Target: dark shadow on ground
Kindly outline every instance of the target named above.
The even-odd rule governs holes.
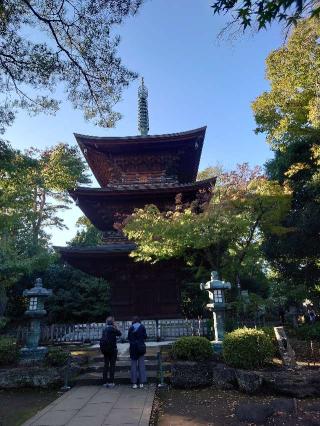
[[[19,426],[39,411],[61,395],[61,392],[54,390],[42,390],[22,389],[20,390],[0,390],[0,426]]]
[[[271,425],[296,426],[320,426],[320,398],[316,398],[292,401],[293,398],[265,396],[251,396],[232,390],[220,390],[212,388],[206,388],[195,390],[183,390],[177,389],[161,390],[157,392],[157,398],[155,404],[158,413],[155,417],[154,425],[165,426],[209,425],[216,426],[244,426],[257,424],[252,422],[243,422],[238,419],[235,413],[238,406],[242,404],[251,404],[267,405],[276,400],[283,400],[291,402],[297,409],[290,413],[280,410],[276,410],[275,414],[271,416],[260,424],[271,426]]]

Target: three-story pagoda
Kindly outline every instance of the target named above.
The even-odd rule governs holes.
[[[177,318],[181,317],[180,306],[180,284],[187,279],[187,273],[181,261],[174,260],[152,264],[134,261],[129,255],[136,245],[128,240],[114,225],[133,212],[135,208],[142,208],[148,204],[155,204],[161,211],[174,210],[177,194],[184,203],[191,202],[204,192],[209,194],[216,179],[196,180],[206,127],[180,133],[157,135],[148,135],[149,126],[148,121],[147,90],[142,81],[139,91],[139,128],[141,135],[125,137],[97,137],[74,134],[82,152],[101,188],[79,187],[69,193],[87,217],[103,234],[103,244],[95,247],[60,247],[59,250],[64,260],[73,266],[89,274],[106,279],[111,285],[111,299],[112,313],[119,320],[130,319],[134,314],[146,319]]]

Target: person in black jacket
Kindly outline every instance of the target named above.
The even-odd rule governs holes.
[[[131,378],[132,386],[135,390],[138,386],[138,381],[141,389],[147,381],[145,365],[144,356],[146,352],[146,348],[145,341],[147,338],[146,330],[144,326],[138,317],[134,317],[130,328],[128,332],[128,340],[130,344],[131,371]]]
[[[118,330],[113,317],[107,317],[106,324],[107,324],[103,331],[101,340],[100,341],[100,349],[104,356],[103,382],[104,387],[114,387],[114,376],[117,357],[117,336],[121,336],[121,332]],[[108,373],[110,373],[109,380],[108,379]]]

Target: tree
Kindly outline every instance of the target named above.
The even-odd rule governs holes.
[[[276,179],[280,182],[285,182],[292,190],[292,206],[282,223],[289,231],[281,235],[271,235],[267,232],[265,233],[264,252],[274,271],[275,281],[282,284],[282,294],[289,301],[301,302],[307,297],[313,300],[320,300],[319,284],[320,280],[320,246],[319,242],[320,228],[320,170],[320,144],[319,139],[303,137],[292,141],[286,151],[276,151],[275,158],[267,163],[267,171],[270,178]]]
[[[320,47],[319,43],[320,31],[320,18],[314,18],[301,21],[291,33],[286,45],[272,52],[266,60],[266,76],[270,83],[270,90],[262,94],[253,102],[252,107],[257,125],[256,132],[266,134],[268,142],[273,149],[283,149],[291,143],[293,137],[320,135]]]
[[[48,287],[53,289],[53,296],[48,300],[47,307],[50,323],[58,322],[62,323],[73,322],[82,322],[87,323],[92,321],[99,322],[105,321],[105,319],[110,312],[110,296],[109,287],[105,280],[88,275],[68,265],[64,265],[58,261],[45,270],[44,281]]]
[[[88,182],[85,165],[77,149],[64,144],[59,144],[53,148],[42,151],[34,150],[23,153],[10,147],[9,143],[1,142],[0,147],[3,154],[0,161],[0,303],[0,316],[5,312],[7,301],[7,292],[10,287],[17,285],[17,287],[12,289],[12,294],[16,294],[15,290],[21,285],[28,285],[35,278],[33,274],[38,274],[45,270],[52,261],[52,254],[48,244],[50,239],[46,228],[54,227],[63,228],[64,224],[59,214],[63,209],[68,208],[68,202],[67,189],[75,186],[79,182]]]
[[[259,269],[263,268],[263,262],[261,250],[261,233],[263,229],[267,229],[272,233],[284,232],[284,228],[279,223],[288,210],[290,203],[290,195],[280,185],[273,181],[268,181],[262,174],[259,168],[250,170],[247,164],[238,166],[236,171],[223,174],[220,178],[220,183],[215,190],[211,201],[200,214],[194,213],[192,205],[177,206],[175,211],[161,213],[156,206],[150,205],[135,211],[132,216],[127,219],[123,232],[138,245],[137,249],[130,254],[138,261],[155,262],[175,257],[185,259],[188,264],[218,270],[225,277],[235,282],[237,276],[242,273],[252,276]]]
[[[233,15],[233,23],[238,23],[243,30],[256,24],[258,25],[258,30],[265,28],[274,21],[284,22],[286,26],[299,23],[298,21],[307,16],[319,16],[320,10],[319,3],[315,0],[308,1],[300,0],[269,0],[262,2],[258,0],[247,0],[243,2],[239,0],[227,1],[229,0],[216,0],[212,6],[213,10],[215,14],[224,14],[230,11]]]
[[[320,21],[318,17],[301,21],[293,31],[285,46],[271,53],[267,59],[267,75],[271,86],[270,90],[259,96],[253,104],[253,110],[257,124],[257,132],[266,133],[267,140],[274,152],[274,159],[267,162],[266,169],[268,177],[289,188],[292,194],[291,208],[282,220],[282,226],[288,229],[286,233],[276,235],[264,230],[264,253],[272,269],[275,285],[275,293],[291,301],[300,302],[307,297],[319,298],[318,287],[320,278],[319,219],[320,175],[319,171],[320,161],[320,95],[319,91],[320,47],[318,41],[320,34]]]
[[[75,107],[83,110],[85,118],[92,119],[101,126],[110,127],[120,118],[120,114],[112,110],[120,98],[122,90],[137,76],[123,65],[116,52],[121,38],[114,35],[113,27],[122,23],[123,19],[136,13],[143,0],[50,0],[9,0],[0,2],[0,88],[3,95],[0,105],[0,127],[2,131],[13,122],[18,108],[23,108],[33,113],[41,111],[53,113],[59,108],[59,101],[51,95],[54,89],[63,84],[68,99]]]
[[[91,223],[87,217],[82,216],[77,220],[76,225],[81,230],[78,230],[75,236],[69,243],[69,245],[74,246],[91,246],[100,245],[102,242],[102,233]]]
[[[214,166],[210,166],[199,172],[198,172],[197,176],[197,180],[204,180],[209,178],[216,177],[219,179],[219,177],[224,173],[223,166],[219,163]]]
[[[23,233],[30,236],[30,241],[35,248],[39,242],[39,238],[47,239],[46,228],[53,227],[63,228],[63,221],[57,213],[67,208],[70,202],[67,190],[75,187],[79,183],[86,183],[90,182],[86,172],[86,165],[82,159],[77,148],[60,143],[54,147],[43,151],[32,149],[23,154],[16,150],[12,150],[12,158],[8,167],[0,169],[0,195],[3,206],[0,213],[0,224],[2,223],[2,234],[13,234],[19,238]]]

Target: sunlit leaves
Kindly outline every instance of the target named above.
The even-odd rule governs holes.
[[[222,13],[231,12],[233,16],[234,21],[238,23],[243,30],[252,26],[257,25],[259,30],[265,28],[274,21],[284,22],[286,26],[296,25],[300,19],[306,16],[319,16],[320,10],[317,1],[291,0],[278,0],[280,1],[270,0],[265,1],[257,0],[247,0],[243,1],[235,0],[216,0],[212,6],[214,13]]]
[[[314,134],[320,134],[320,48],[319,40],[320,34],[320,18],[314,18],[301,21],[291,33],[286,45],[271,53],[266,60],[266,76],[270,83],[270,91],[265,92],[254,101],[252,106],[257,126],[256,131],[265,133],[268,141],[274,149],[284,149],[293,136],[300,137]]]
[[[183,257],[192,264],[193,254],[200,252],[203,259],[213,268],[228,268],[231,275],[238,270],[248,257],[255,258],[254,262],[259,262],[259,248],[261,244],[261,232],[265,229],[277,233],[287,231],[281,225],[281,220],[290,207],[290,191],[284,188],[274,181],[268,181],[262,174],[259,168],[250,169],[247,164],[242,164],[234,171],[222,174],[213,195],[211,202],[205,211],[199,214],[195,214],[188,208],[181,210],[162,213],[153,205],[135,211],[126,224],[124,231],[127,236],[138,244],[138,249],[131,254],[138,260],[153,262],[174,257]]]

